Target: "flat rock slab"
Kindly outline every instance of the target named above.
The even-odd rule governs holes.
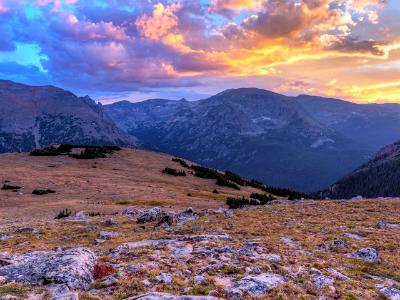
[[[137,296],[125,299],[126,300],[218,300],[223,299],[210,296],[176,296],[164,293],[150,293],[145,295]]]
[[[4,276],[8,281],[12,281],[42,285],[51,283],[64,284],[71,289],[88,290],[94,279],[93,275],[94,267],[97,259],[95,254],[91,250],[84,248],[77,248],[58,252],[50,251],[46,252],[44,251],[28,253],[19,257],[16,263],[0,267],[0,276]]]
[[[249,294],[253,297],[258,297],[275,288],[279,285],[283,283],[287,282],[287,279],[280,275],[275,274],[271,273],[265,273],[255,276],[247,276],[240,280],[235,286],[236,289],[239,289]]]

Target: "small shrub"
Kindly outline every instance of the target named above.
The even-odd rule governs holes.
[[[44,195],[52,193],[56,193],[56,191],[49,189],[36,189],[32,191],[32,194],[35,195]]]
[[[2,190],[18,190],[22,188],[19,186],[15,186],[8,183],[4,183],[2,187]]]
[[[115,274],[116,270],[115,269],[111,264],[103,262],[98,262],[94,267],[94,275],[96,279],[103,278],[113,274]]]
[[[213,194],[219,194],[218,190],[216,189],[214,189],[213,192]]]
[[[186,172],[182,170],[181,171],[177,171],[177,170],[172,168],[166,167],[162,172],[162,173],[167,174],[174,176],[186,176]]]
[[[55,219],[61,219],[69,217],[72,215],[72,211],[67,208],[68,209],[63,210],[59,212]]]

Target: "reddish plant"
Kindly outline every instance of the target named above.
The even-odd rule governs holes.
[[[94,275],[96,279],[101,278],[114,274],[116,271],[114,267],[110,264],[105,262],[98,262],[94,267]]]

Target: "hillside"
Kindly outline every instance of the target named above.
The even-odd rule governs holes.
[[[215,180],[196,177],[192,169],[170,156],[136,149],[123,149],[98,159],[78,159],[67,156],[31,156],[27,154],[11,153],[0,155],[0,180],[10,189],[0,190],[0,299],[37,300],[130,300],[135,299],[150,300],[289,299],[394,299],[400,295],[399,248],[400,220],[398,216],[400,201],[394,199],[335,201],[289,200],[274,200],[265,205],[253,206],[235,210],[228,209],[225,203],[227,197],[247,196],[260,190],[242,186],[240,190],[217,185]],[[167,167],[185,171],[186,176],[174,176],[161,172]]]
[[[364,162],[370,150],[317,120],[292,98],[260,89],[238,89],[223,92],[207,99],[193,102],[156,99],[138,103],[121,102],[105,106],[105,110],[118,125],[127,132],[137,137],[147,148],[180,156],[214,168],[232,170],[246,177],[258,179],[270,185],[285,187],[308,192],[315,191],[328,185]]]
[[[385,147],[379,151],[365,164],[331,186],[329,191],[325,192],[328,196],[335,198],[350,198],[359,195],[369,198],[376,197],[400,197],[400,141],[391,145]]]
[[[132,146],[136,140],[119,129],[109,117],[104,114],[103,108],[88,97],[79,98],[67,91],[52,86],[36,87],[24,85],[8,81],[0,80],[0,122],[0,152],[20,152],[27,151],[54,143]]]

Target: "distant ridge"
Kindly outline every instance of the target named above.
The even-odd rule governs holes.
[[[51,86],[30,86],[0,79],[0,152],[24,152],[54,143],[131,146],[135,145],[135,139],[118,128],[115,124],[104,112],[102,106],[97,104],[89,97],[78,97],[70,92]]]
[[[379,151],[366,163],[330,187],[329,191],[324,191],[324,195],[333,198],[351,198],[357,196],[362,196],[367,198],[388,197],[400,197],[400,141],[397,142],[383,148]]]

